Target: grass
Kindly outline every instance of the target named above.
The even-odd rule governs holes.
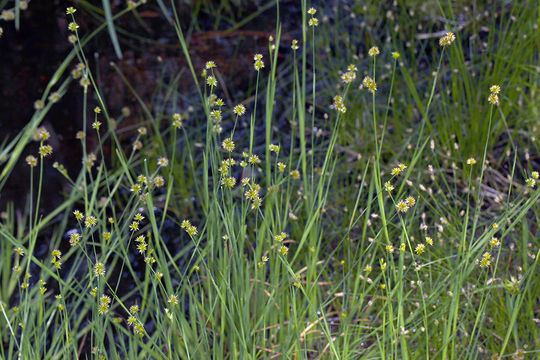
[[[225,93],[219,65],[194,60],[185,30],[199,27],[183,23],[174,2],[159,1],[153,9],[172,11],[165,15],[176,35],[188,68],[179,74],[160,73],[151,99],[143,98],[116,64],[111,65],[141,107],[135,124],[129,121],[128,109],[113,119],[98,74],[86,52],[88,42],[107,28],[117,55],[124,31],[114,31],[114,20],[135,13],[142,4],[113,14],[110,6],[96,29],[74,31],[74,48],[51,79],[30,122],[17,137],[2,141],[0,190],[18,163],[26,161],[30,167],[29,196],[20,204],[6,204],[0,227],[0,322],[3,359],[239,359],[386,359],[533,358],[538,357],[539,221],[537,97],[538,84],[535,19],[539,4],[524,2],[489,9],[498,15],[485,20],[483,11],[434,1],[434,15],[413,0],[390,14],[386,23],[372,14],[385,12],[387,4],[318,9],[316,13],[302,0],[302,18],[297,20],[298,50],[285,41],[281,21],[285,16],[277,2],[273,39],[244,75],[254,80],[246,95],[239,99],[230,88],[232,103],[220,104]],[[83,152],[83,165],[79,172],[59,165],[48,152],[49,132],[40,126],[56,99],[70,87],[80,89],[83,122],[77,135]],[[63,174],[67,185],[62,204],[47,214],[41,211],[48,184],[44,172],[51,167]],[[216,17],[213,26],[234,22],[233,2],[224,2],[225,18]],[[34,134],[42,153],[25,156]],[[179,92],[179,82],[193,82],[193,95]],[[421,24],[410,20],[412,15],[444,19]],[[452,29],[457,39],[442,47],[438,42]],[[493,85],[501,85],[497,100],[487,101]],[[85,15],[83,11],[67,15],[68,24]],[[352,17],[359,20],[363,36],[354,36],[358,31]],[[79,61],[81,74],[67,72]]]

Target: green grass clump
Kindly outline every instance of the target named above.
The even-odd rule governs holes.
[[[161,74],[152,99],[142,99],[118,66],[111,64],[141,106],[136,123],[128,122],[130,108],[117,115],[108,110],[99,75],[85,53],[87,42],[107,28],[116,53],[121,56],[114,20],[137,11],[142,4],[133,2],[116,15],[107,7],[102,25],[83,37],[73,7],[66,12],[74,48],[51,79],[29,123],[18,136],[1,143],[0,190],[18,163],[25,162],[30,168],[29,195],[23,204],[7,204],[0,227],[0,319],[1,359],[416,359],[535,358],[538,354],[539,236],[538,139],[525,124],[534,114],[539,81],[530,40],[517,44],[512,31],[530,29],[530,8],[522,4],[504,10],[523,21],[491,24],[485,52],[464,54],[463,37],[467,29],[445,30],[421,44],[434,71],[417,72],[417,54],[401,46],[405,34],[396,31],[387,45],[369,40],[360,58],[351,49],[353,38],[343,46],[332,42],[347,41],[344,18],[321,15],[340,9],[312,9],[302,0],[297,40],[284,41],[278,1],[275,31],[265,51],[253,55],[252,68],[244,70],[255,82],[247,97],[235,98],[234,88],[224,89],[218,58],[201,64],[193,59],[174,1],[166,17],[175,31],[195,88],[193,96],[179,92],[179,83],[189,81],[184,74]],[[82,166],[78,174],[55,162],[49,131],[40,124],[68,87],[78,87],[82,101],[83,125],[75,135],[83,152]],[[53,166],[66,180],[64,201],[48,214],[41,213],[47,185],[45,171]],[[455,7],[439,5],[440,15],[454,20]],[[25,153],[32,138],[39,144],[37,155]],[[479,83],[468,72],[471,65],[482,75]],[[332,35],[327,19],[344,32]],[[524,104],[519,113],[522,118],[513,115],[518,101]],[[335,53],[323,55],[321,49],[332,46]],[[509,143],[498,147],[503,135]],[[381,11],[365,7],[359,12]],[[158,9],[167,10],[161,0]],[[397,21],[405,21],[406,11]]]

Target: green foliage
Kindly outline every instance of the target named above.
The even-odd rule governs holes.
[[[106,28],[115,35],[114,19],[136,14],[142,3],[112,15],[110,7],[98,28],[82,39],[74,25],[75,46],[50,81],[28,126],[14,139],[5,139],[0,146],[0,190],[18,162],[25,161],[30,168],[29,195],[24,205],[6,207],[0,226],[0,358],[115,359],[356,359],[360,358],[423,359],[485,358],[497,354],[515,358],[538,355],[537,313],[539,240],[538,129],[530,126],[537,115],[537,84],[534,17],[539,6],[527,1],[498,7],[493,18],[459,5],[408,1],[396,8],[380,3],[313,10],[302,0],[302,18],[297,20],[298,42],[285,41],[279,14],[268,50],[254,56],[253,67],[244,71],[253,78],[252,96],[232,99],[226,105],[220,68],[210,58],[203,68],[197,68],[175,2],[159,1],[155,8],[167,11],[189,70],[176,74],[161,72],[152,99],[142,97],[117,65],[112,66],[140,106],[136,125],[128,123],[129,108],[114,119],[105,102],[101,80],[85,52],[87,42]],[[83,166],[78,174],[51,160],[48,130],[40,125],[57,98],[70,86],[79,86],[83,102],[83,124],[76,136],[83,151]],[[53,166],[67,181],[64,201],[49,214],[40,214],[41,199],[48,186],[43,171]],[[32,138],[40,144],[40,153],[21,159]],[[179,91],[179,82],[192,82],[196,99]],[[236,1],[218,3],[231,18]],[[77,57],[79,73],[66,73]],[[89,3],[80,2],[91,15],[99,13]],[[68,23],[85,14],[70,12]],[[132,134],[128,145],[122,134]]]

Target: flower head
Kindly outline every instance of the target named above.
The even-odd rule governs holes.
[[[245,114],[246,110],[245,106],[242,104],[237,104],[233,109],[233,113],[238,116],[241,116]]]
[[[409,206],[407,202],[402,200],[403,201],[399,201],[396,205],[396,208],[398,212],[404,213],[408,211],[409,210]]]
[[[39,153],[41,157],[46,157],[52,154],[52,150],[53,150],[51,146],[49,145],[41,145],[39,149]]]
[[[317,18],[310,18],[308,22],[308,25],[312,27],[314,27],[318,26],[319,22]]]
[[[79,27],[77,23],[73,22],[72,22],[68,25],[68,29],[71,31],[75,32]]]
[[[97,220],[95,216],[90,216],[92,215],[88,216],[87,216],[85,220],[85,227],[90,228],[96,225],[97,224]]]
[[[161,167],[167,167],[169,163],[168,159],[164,157],[161,157],[157,159],[157,165]]]
[[[258,54],[254,55],[254,67],[256,71],[258,71],[263,68],[264,68],[264,63],[262,60],[262,54]]]
[[[488,98],[488,102],[493,105],[499,105],[499,96],[495,93],[491,93]]]
[[[25,160],[27,164],[31,167],[33,167],[37,166],[37,158],[32,155],[28,155]]]
[[[500,86],[498,85],[494,85],[490,86],[490,89],[489,89],[492,94],[499,94],[501,90]]]
[[[227,138],[222,142],[222,146],[227,152],[231,152],[234,150],[235,146],[235,144],[232,138]]]
[[[456,38],[454,33],[450,32],[447,32],[444,36],[440,38],[439,42],[440,46],[441,46],[445,47],[450,45],[454,42]]]
[[[99,262],[97,262],[94,266],[94,274],[98,277],[105,276],[105,266],[103,263]]]
[[[343,96],[337,95],[335,96],[334,97],[333,106],[336,111],[343,113],[345,113],[347,110],[346,106],[344,104]]]
[[[415,252],[419,255],[421,255],[425,250],[425,245],[423,244],[418,244],[415,249]]]
[[[362,86],[368,89],[371,93],[375,93],[377,90],[377,86],[375,82],[371,77],[367,76],[363,79]]]
[[[375,46],[373,47],[371,47],[368,52],[368,55],[371,57],[377,56],[380,52],[379,53],[379,48]]]
[[[167,302],[173,305],[177,305],[179,303],[178,298],[178,296],[177,295],[173,295],[171,294],[168,298]]]

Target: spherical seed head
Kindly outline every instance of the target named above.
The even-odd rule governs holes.
[[[466,162],[468,166],[469,165],[473,165],[476,164],[477,161],[474,158],[470,157],[472,158],[468,158]]]
[[[392,253],[394,252],[394,248],[392,244],[390,244],[386,246],[386,250],[388,253]]]
[[[35,167],[37,164],[37,158],[32,155],[28,155],[25,160],[27,164],[31,167]]]
[[[501,90],[500,86],[498,85],[492,85],[490,88],[490,92],[494,94],[499,94]]]
[[[319,25],[319,22],[317,18],[310,18],[308,22],[308,25],[312,27],[315,27]]]
[[[345,83],[349,83],[353,82],[356,78],[356,72],[354,71],[346,71],[341,77],[342,81]]]
[[[254,63],[254,67],[256,71],[258,71],[263,68],[264,68],[264,62],[262,60],[262,55],[260,59],[256,59]]]
[[[177,295],[170,295],[167,301],[169,301],[167,302],[173,305],[177,305],[179,303]]]
[[[78,233],[72,233],[70,236],[69,242],[71,247],[77,246],[79,244],[80,238],[80,234]]]
[[[234,150],[235,146],[235,144],[232,138],[227,138],[222,142],[222,146],[227,152],[231,152]]]
[[[491,262],[490,258],[486,258],[482,257],[482,258],[479,262],[480,267],[484,268],[488,267],[491,263]]]
[[[53,92],[48,98],[48,100],[54,103],[58,102],[60,100],[61,96],[58,92]]]
[[[270,143],[269,148],[270,152],[273,152],[278,153],[280,149],[280,146],[279,145],[271,144]]]
[[[50,137],[50,133],[43,127],[38,127],[40,128],[36,129],[36,137],[41,141],[45,141],[49,139]]]
[[[189,220],[183,220],[181,223],[181,228],[183,229],[187,229],[190,225],[191,227],[191,224]]]
[[[73,213],[75,217],[78,221],[82,220],[84,218],[84,214],[82,212],[78,210],[74,210]]]
[[[81,86],[86,88],[87,87],[90,85],[90,81],[88,77],[87,76],[83,76],[79,82],[79,83]]]
[[[66,10],[66,14],[71,15],[69,14],[74,14],[76,11],[77,10],[73,7],[68,7]]]
[[[139,229],[139,222],[135,221],[133,221],[130,225],[129,227],[131,231],[138,231]]]
[[[49,145],[41,145],[39,149],[39,153],[41,157],[46,157],[52,154],[53,148]]]
[[[98,312],[101,316],[102,315],[106,314],[109,310],[109,305],[104,303],[100,303],[100,305],[98,307]]]
[[[246,199],[251,200],[253,200],[258,197],[258,191],[252,188],[245,192],[245,195]]]
[[[88,228],[90,228],[96,225],[97,223],[97,218],[94,216],[90,216],[92,215],[88,216],[87,216],[85,220],[85,226]]]
[[[290,173],[291,177],[296,180],[299,179],[300,179],[300,172],[297,170],[292,170]]]
[[[198,231],[196,227],[192,225],[190,226],[186,229],[186,230],[189,235],[193,237],[194,236],[198,234]]]
[[[396,208],[398,212],[404,213],[408,211],[409,209],[409,205],[404,201],[400,201],[396,204]]]
[[[386,182],[384,185],[384,189],[389,193],[393,190],[394,190],[394,186],[389,182]]]
[[[261,161],[258,155],[254,154],[252,155],[250,155],[248,159],[248,162],[253,165],[261,163]]]
[[[73,22],[72,22],[68,25],[68,29],[71,31],[75,32],[79,27],[77,23]]]
[[[526,186],[532,189],[533,188],[536,186],[536,180],[533,178],[530,178],[526,179]]]
[[[103,263],[99,262],[97,262],[94,266],[94,274],[99,277],[105,275],[105,266]]]
[[[216,67],[216,63],[213,61],[207,61],[205,65],[205,69],[209,70]]]
[[[447,46],[451,45],[455,40],[456,39],[455,34],[454,34],[451,32],[447,32],[444,36],[440,38],[439,42],[440,46],[446,47]]]
[[[399,59],[400,57],[400,53],[398,52],[392,52],[392,58],[395,59]]]
[[[368,52],[368,55],[371,57],[377,56],[380,52],[378,47],[374,46],[375,47],[371,47]]]
[[[377,86],[375,82],[371,77],[367,76],[363,79],[362,86],[366,88],[371,92],[374,93],[377,91]]]
[[[405,201],[409,207],[413,207],[415,205],[416,201],[414,197],[410,196],[406,198]]]
[[[145,135],[147,134],[147,128],[145,127],[139,127],[137,130],[139,134],[144,136]]]
[[[34,108],[35,110],[39,110],[43,109],[45,105],[43,101],[39,99],[34,102]]]
[[[490,243],[489,241],[490,246],[495,247],[501,246],[500,245],[500,240],[498,238],[494,237],[490,240]]]
[[[311,7],[312,8],[308,9],[307,13],[310,15],[315,15],[317,11],[315,8]]]
[[[291,44],[291,48],[294,52],[295,51],[299,49],[298,43],[298,40],[294,39],[295,40],[292,40]]]
[[[222,119],[222,114],[221,110],[212,110],[210,113],[210,118],[216,123],[220,123]]]
[[[217,85],[217,78],[216,80],[215,76],[208,76],[206,80],[206,82],[209,86],[214,87],[218,86]]]
[[[161,157],[157,159],[157,165],[161,167],[167,167],[169,163],[168,159],[164,157]]]
[[[15,13],[11,10],[3,10],[0,16],[0,18],[6,21],[13,21],[15,18]]]
[[[421,255],[425,250],[425,245],[423,244],[418,244],[415,249],[415,252],[419,255]]]
[[[333,99],[333,106],[336,111],[343,113],[345,113],[347,110],[346,105],[345,107],[344,102],[342,96],[338,95],[335,95]]]
[[[182,126],[182,121],[180,120],[173,120],[172,125],[175,129],[181,128]]]
[[[281,162],[278,162],[277,167],[278,165],[278,171],[280,172],[284,172],[284,169],[285,171],[287,165]]]
[[[165,182],[164,178],[161,176],[156,176],[153,180],[153,184],[158,188],[160,188],[164,186]]]
[[[245,106],[242,104],[237,104],[233,109],[233,113],[238,116],[241,116],[245,114],[246,110]]]
[[[279,250],[282,255],[285,256],[287,255],[289,250],[286,246],[282,245]]]
[[[428,245],[432,246],[433,244],[434,243],[432,238],[430,237],[426,237],[425,240]]]
[[[493,105],[499,105],[499,96],[495,93],[491,93],[488,98],[488,102]]]
[[[235,186],[236,182],[236,178],[232,177],[226,177],[222,179],[221,182],[222,185],[228,188],[232,188]]]

